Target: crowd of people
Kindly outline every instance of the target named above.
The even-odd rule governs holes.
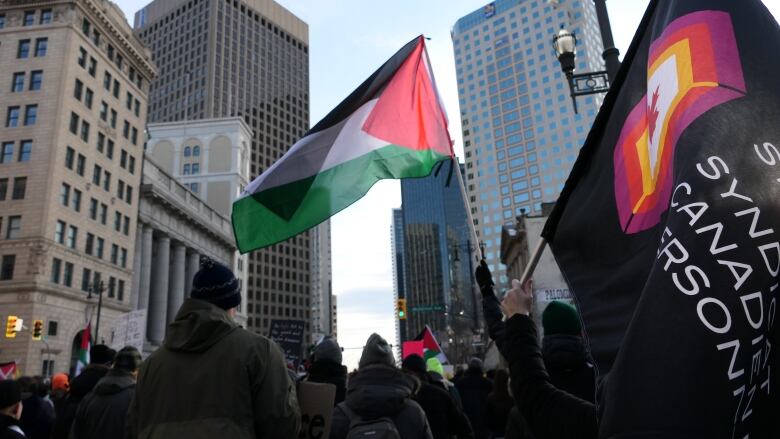
[[[450,377],[437,359],[411,354],[398,363],[388,342],[378,334],[372,334],[365,344],[357,369],[350,374],[342,363],[342,351],[334,337],[325,337],[312,349],[303,377],[288,369],[283,353],[275,342],[241,328],[233,319],[241,300],[239,283],[229,268],[206,259],[193,280],[193,289],[168,328],[163,344],[143,361],[140,351],[128,346],[116,352],[105,345],[94,345],[90,352],[90,364],[73,379],[61,372],[48,380],[36,376],[0,381],[0,438],[32,438],[297,438],[302,424],[297,389],[304,382],[329,384],[335,387],[330,434],[331,439],[371,438],[426,439],[469,439],[595,437],[595,376],[582,340],[579,319],[573,306],[553,301],[542,317],[545,335],[541,348],[537,342],[535,325],[528,317],[530,292],[516,285],[501,303],[492,291],[492,276],[483,263],[477,271],[488,329],[510,367],[486,371],[480,358],[473,358]],[[563,408],[578,416],[573,422],[559,423],[548,411]]]

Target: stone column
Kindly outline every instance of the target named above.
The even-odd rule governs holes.
[[[199,269],[200,261],[200,254],[191,248],[191,252],[187,256],[185,280],[185,289],[184,296],[185,298],[190,297],[191,292],[192,288],[193,279],[195,275]]]
[[[186,247],[180,242],[176,242],[173,246],[172,265],[169,295],[168,296],[167,323],[172,322],[184,299],[185,295],[185,267]]]
[[[149,303],[149,308],[147,328],[147,334],[148,338],[153,344],[158,345],[162,343],[165,332],[167,310],[169,281],[170,259],[170,238],[166,236],[162,236],[157,239],[155,259],[153,266],[154,270],[152,278],[153,283]]]
[[[152,265],[153,241],[153,230],[149,225],[144,225],[142,232],[142,245],[140,251],[140,272],[139,279],[138,296],[136,309],[148,309],[149,305]]]
[[[135,246],[133,250],[133,263],[132,282],[130,298],[131,309],[134,310],[138,308],[140,286],[142,253],[143,241],[143,228],[139,222],[136,232]]]

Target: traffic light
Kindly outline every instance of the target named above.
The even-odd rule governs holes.
[[[34,320],[33,322],[32,339],[35,340],[40,340],[42,339],[42,335],[44,322],[43,320]]]
[[[7,319],[6,334],[5,332],[6,338],[15,338],[17,332],[21,331],[23,323],[23,319],[18,318],[17,316],[9,315]]]
[[[406,299],[402,298],[398,298],[396,308],[397,312],[397,316],[399,320],[406,320],[407,318],[407,304]]]

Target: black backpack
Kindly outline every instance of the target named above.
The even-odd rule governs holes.
[[[348,407],[345,402],[338,404],[337,408],[343,411],[346,415],[349,421],[349,429],[345,439],[401,439],[400,435],[392,419],[388,417],[381,417],[373,419],[363,419]]]

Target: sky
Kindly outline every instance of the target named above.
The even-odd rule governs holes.
[[[449,117],[451,137],[455,140],[455,151],[462,159],[462,143],[454,60],[450,31],[457,19],[487,4],[486,0],[404,0],[382,1],[350,0],[277,0],[285,7],[309,24],[311,124],[314,125],[404,44],[420,34],[430,37],[427,45],[437,84]],[[370,333],[377,332],[395,344],[393,285],[391,250],[391,209],[401,205],[399,181],[383,181],[376,184],[368,195],[332,219],[333,293],[338,296],[338,341],[345,348],[344,359],[348,367],[356,367],[363,346]],[[649,0],[612,0],[607,2],[615,43],[622,55],[627,49]],[[124,11],[131,23],[135,12],[148,2],[140,0],[115,0]],[[776,18],[780,16],[780,0],[763,0]]]

